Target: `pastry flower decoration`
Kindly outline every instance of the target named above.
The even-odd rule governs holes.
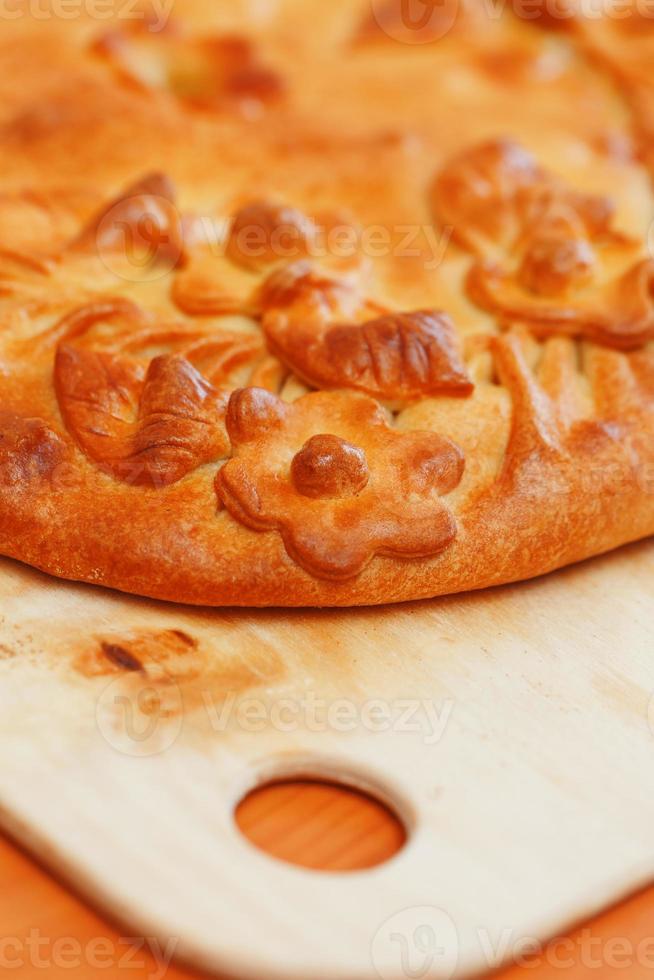
[[[340,581],[359,574],[375,554],[403,558],[423,558],[437,555],[453,541],[457,532],[455,518],[440,498],[454,490],[461,481],[465,459],[457,446],[433,432],[395,432],[388,423],[386,413],[372,398],[353,392],[313,392],[289,404],[262,388],[244,388],[232,393],[225,420],[234,455],[217,473],[216,490],[220,501],[237,521],[255,530],[279,530],[288,554],[313,576]]]
[[[654,261],[647,258],[643,243],[628,238],[613,228],[613,206],[606,198],[579,193],[540,167],[532,154],[509,140],[495,140],[470,149],[449,163],[438,176],[433,189],[433,206],[439,221],[452,227],[459,244],[476,256],[468,277],[468,292],[475,303],[509,321],[522,320],[539,337],[565,333],[623,349],[638,347],[654,337]]]

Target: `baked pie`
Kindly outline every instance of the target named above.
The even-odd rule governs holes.
[[[255,0],[102,5],[83,0],[65,18],[54,0],[34,14],[26,3],[4,19],[0,43],[0,552],[53,574],[167,600],[210,605],[348,606],[428,597],[529,578],[654,533],[654,106],[654,17],[635,0],[587,11],[583,3],[399,0]]]

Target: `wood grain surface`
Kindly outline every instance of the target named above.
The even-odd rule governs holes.
[[[16,980],[41,980],[46,968],[52,980],[86,980],[93,975],[83,953],[95,943],[106,941],[106,964],[97,971],[106,980],[123,980],[127,976],[140,980],[199,980],[203,975],[176,963],[166,967],[137,942],[129,947],[126,933],[105,920],[10,841],[0,838],[0,938],[18,939],[22,950],[8,948],[6,968]],[[250,796],[241,807],[238,824],[262,847],[305,866],[337,868],[359,867],[373,858],[380,862],[394,853],[401,841],[395,821],[382,809],[346,790],[297,782],[293,785],[277,785]],[[650,980],[654,972],[654,887],[637,895],[588,924],[549,944],[540,964],[535,959],[497,974],[497,980],[556,980],[562,976],[569,980],[618,980]],[[31,934],[42,940],[39,961],[25,948]],[[625,956],[640,948],[642,962],[625,963]],[[361,830],[365,831],[365,845],[362,849]]]
[[[19,873],[2,889],[5,966],[64,976],[125,975],[141,958],[143,976],[166,976],[145,962],[143,947],[126,952],[124,929],[160,938],[160,959],[182,954],[195,966],[258,980],[368,980],[375,972],[394,980],[408,945],[412,961],[423,955],[414,938],[445,936],[438,975],[472,976],[525,953],[525,938],[558,935],[654,880],[654,674],[651,582],[654,576],[654,541],[519,586],[384,609],[280,611],[191,610],[55,581],[14,563],[3,563],[0,579],[0,824],[48,867],[122,924],[123,940],[90,917],[83,931],[58,913],[60,898],[44,897],[39,911],[21,906],[12,893],[32,894]],[[603,940],[581,931],[571,944],[536,951],[544,971],[602,970],[654,971],[654,949],[635,945],[622,919],[621,931]],[[331,801],[322,786],[253,793],[238,814],[255,848],[239,832],[233,815],[246,794],[272,780],[310,778],[338,780],[373,793],[394,807],[407,826],[409,842],[392,860],[355,875],[335,871],[369,866],[400,845],[402,834],[368,799],[355,807],[351,790]],[[331,873],[319,874],[262,856],[261,847],[310,867],[324,863]],[[393,712],[409,704],[423,724],[408,729]],[[331,710],[321,722],[305,708],[308,695]],[[370,724],[374,705],[384,707],[391,722]]]

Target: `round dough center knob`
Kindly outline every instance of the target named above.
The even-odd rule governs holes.
[[[545,239],[535,242],[525,256],[520,272],[521,283],[532,292],[545,296],[554,296],[563,295],[569,288],[579,288],[589,283],[592,279],[595,262],[595,256],[591,245],[586,239],[570,239],[561,241]]]
[[[295,456],[291,465],[291,473],[296,489],[305,496],[315,498],[329,498],[350,496],[360,492],[367,484],[370,476],[364,450],[336,436],[327,434],[319,434],[310,438]]]

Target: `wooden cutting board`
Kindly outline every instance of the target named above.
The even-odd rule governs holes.
[[[58,582],[7,561],[0,572],[0,725],[0,820],[6,829],[113,914],[145,935],[178,938],[177,953],[201,967],[234,975],[267,978],[461,977],[492,968],[534,938],[545,939],[654,878],[654,542],[646,542],[531,583],[470,595],[374,610],[285,612],[191,610]],[[392,805],[408,825],[409,843],[393,860],[371,871],[343,874],[311,872],[273,861],[240,837],[233,810],[246,791],[261,781],[298,774],[333,777],[367,789]]]

